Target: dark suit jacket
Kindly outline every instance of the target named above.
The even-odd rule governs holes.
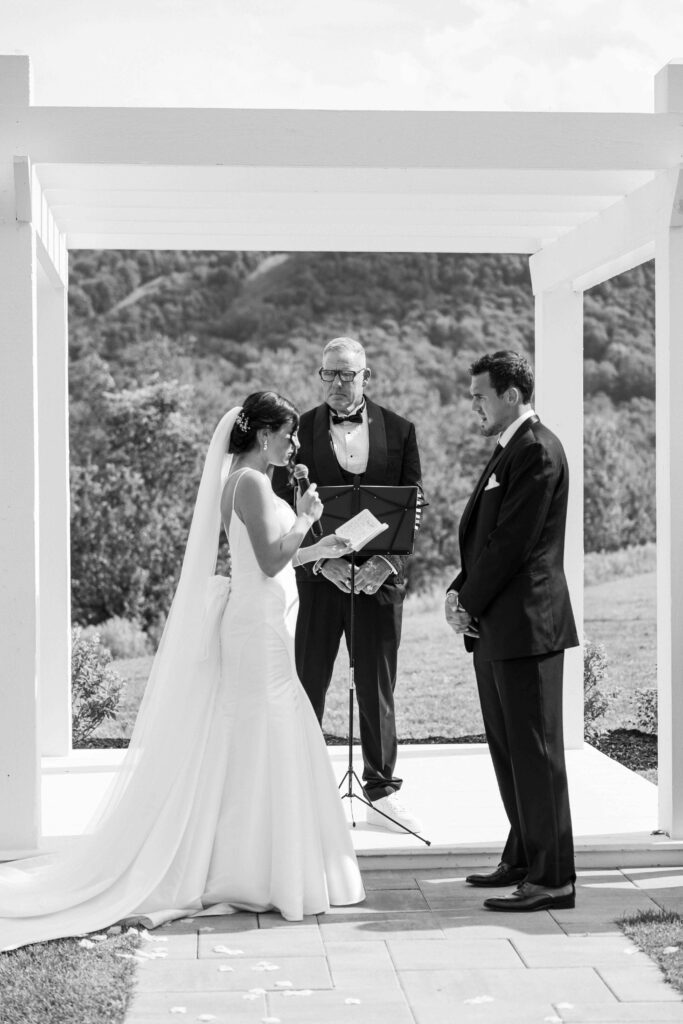
[[[360,484],[379,486],[416,485],[421,488],[421,467],[414,426],[411,422],[366,398],[369,434],[369,454],[366,472],[360,476]],[[331,444],[328,405],[322,404],[301,415],[298,435],[300,446],[296,461],[308,466],[310,482],[322,486],[344,485],[347,481],[343,475]],[[398,572],[388,578],[375,596],[381,602],[397,603],[403,599],[406,590],[405,567],[407,556],[387,556]],[[292,504],[292,488],[288,485],[286,470],[276,467],[273,478],[273,489]],[[297,568],[297,577],[319,580],[325,578],[312,576],[310,565]],[[356,563],[361,565],[363,558],[359,555]]]
[[[559,651],[579,645],[563,565],[568,492],[568,466],[560,440],[535,417],[526,420],[483,474],[464,511],[459,528],[461,571],[449,588],[458,591],[462,606],[479,622],[480,640],[465,639],[467,650],[479,643],[479,654],[486,660],[504,660]]]

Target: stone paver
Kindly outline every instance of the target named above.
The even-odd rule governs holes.
[[[653,1024],[683,1021],[683,998],[664,982],[661,971],[624,936],[615,921],[623,915],[643,908],[683,908],[683,868],[580,872],[577,888],[577,909],[521,915],[488,912],[481,905],[487,893],[466,885],[463,871],[445,869],[370,871],[364,875],[369,899],[361,906],[334,909],[332,913],[292,924],[276,914],[238,914],[179,921],[151,932],[142,945],[142,951],[159,955],[140,962],[136,993],[125,1024],[210,1020],[214,1024],[251,1024],[270,1020],[288,1024],[476,1024]]]

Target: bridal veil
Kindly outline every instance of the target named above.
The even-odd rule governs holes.
[[[141,704],[131,742],[122,765],[84,835],[56,852],[0,865],[0,948],[6,949],[33,942],[100,929],[120,919],[146,915],[151,923],[202,910],[201,900],[211,848],[210,838],[218,811],[217,786],[206,786],[206,779],[222,771],[225,754],[212,729],[220,687],[220,620],[228,597],[229,580],[214,575],[220,535],[220,497],[233,458],[227,454],[230,435],[240,408],[234,408],[221,419],[210,442],[200,483],[178,586]]]

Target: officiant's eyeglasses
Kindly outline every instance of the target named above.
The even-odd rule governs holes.
[[[365,372],[366,368],[362,368],[357,371],[347,370],[340,370],[320,368],[318,372],[320,378],[323,382],[332,383],[338,375],[341,382],[350,383],[361,373]]]

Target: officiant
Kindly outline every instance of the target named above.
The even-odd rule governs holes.
[[[421,468],[414,424],[367,398],[365,391],[371,376],[363,346],[351,337],[338,337],[324,347],[319,375],[324,402],[300,416],[298,461],[308,467],[310,482],[322,486],[353,484],[382,486],[415,485],[421,488]],[[418,832],[422,825],[397,797],[403,781],[396,776],[397,745],[394,700],[401,629],[407,556],[373,554],[365,557],[361,554],[356,558],[355,589],[355,683],[359,712],[364,791],[373,806],[366,809],[368,824],[403,832],[401,825]],[[347,558],[326,559],[296,570],[300,601],[296,632],[296,668],[321,724],[328,690],[342,635],[349,646],[349,597],[351,586],[351,564]],[[291,502],[292,494],[284,470],[278,469],[272,482],[276,492]],[[398,826],[382,816],[375,808],[394,819]]]

